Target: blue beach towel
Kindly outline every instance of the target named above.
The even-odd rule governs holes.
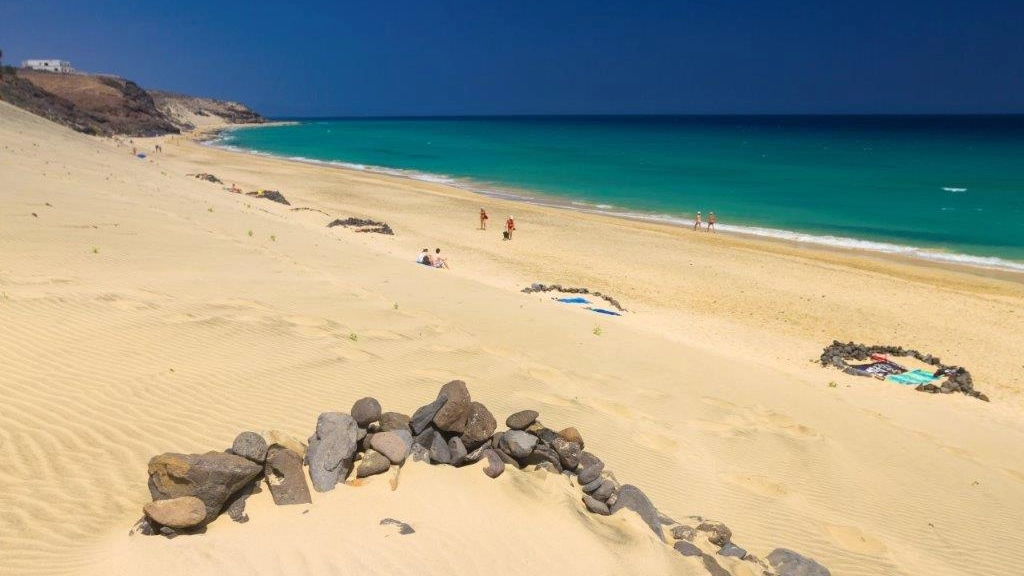
[[[599,308],[588,307],[588,309],[601,314],[615,316],[621,316],[621,314],[617,312],[610,310]]]
[[[905,385],[917,385],[929,383],[937,379],[932,373],[927,371],[918,369],[901,374],[887,376],[885,380]]]
[[[584,298],[580,297],[572,297],[570,298],[556,298],[554,299],[560,302],[570,304],[589,304],[590,302]]]

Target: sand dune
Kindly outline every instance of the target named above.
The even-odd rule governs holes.
[[[0,442],[6,461],[0,468],[0,572],[7,574],[103,574],[178,570],[198,574],[534,572],[572,568],[599,573],[699,573],[699,566],[655,544],[627,520],[586,517],[556,478],[508,475],[495,483],[476,471],[409,468],[394,493],[380,480],[318,496],[307,515],[254,497],[246,526],[219,519],[202,537],[139,539],[126,536],[147,497],[145,464],[154,453],[223,449],[240,430],[278,429],[305,439],[322,410],[346,410],[359,396],[374,395],[388,409],[408,412],[433,397],[439,384],[458,376],[498,415],[534,407],[549,426],[575,425],[621,481],[642,486],[663,512],[679,518],[694,514],[722,520],[732,528],[735,541],[761,557],[781,545],[816,558],[838,575],[1017,574],[1024,570],[1024,457],[1019,333],[1024,333],[1024,288],[1016,278],[728,237],[697,236],[674,229],[515,205],[520,232],[513,243],[474,229],[479,203],[499,215],[513,206],[442,186],[211,150],[182,139],[163,142],[166,153],[139,160],[113,142],[77,135],[0,103]],[[969,367],[992,404],[961,396],[935,396],[821,369],[810,362],[832,338],[911,345]],[[614,295],[635,313],[612,320],[517,291],[535,281],[582,285]],[[295,207],[388,221],[398,233],[393,238],[324,227],[329,216]],[[184,174],[206,171],[247,188],[279,188],[293,207],[233,194]],[[446,273],[411,264],[420,247],[437,245],[450,255],[454,270]],[[398,537],[376,522],[388,516],[412,523],[417,534]],[[509,558],[511,541],[531,553]]]

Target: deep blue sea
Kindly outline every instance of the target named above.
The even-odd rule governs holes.
[[[507,117],[299,120],[293,125],[244,128],[223,133],[214,144],[302,160],[326,162],[452,184],[487,194],[522,197],[526,201],[556,204],[572,208],[688,224],[697,210],[717,213],[721,229],[806,242],[913,255],[937,261],[955,261],[1024,271],[1024,116],[763,116],[578,117]]]

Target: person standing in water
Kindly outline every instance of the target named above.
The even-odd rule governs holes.
[[[707,227],[706,231],[711,232],[717,232],[715,225],[717,220],[716,216],[715,216],[714,212],[710,212],[708,216]]]
[[[512,239],[512,233],[515,229],[515,224],[513,215],[509,215],[506,221],[505,237],[508,241]]]
[[[486,224],[489,217],[486,212],[484,208],[481,208],[479,216],[480,220],[480,230],[486,230]]]
[[[694,229],[695,231],[700,229],[702,225],[702,216],[700,211],[699,210],[696,214],[693,230]]]

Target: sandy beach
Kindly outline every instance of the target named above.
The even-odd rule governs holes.
[[[529,573],[565,569],[601,573],[702,574],[699,561],[677,555],[632,518],[583,516],[577,499],[544,471],[499,477],[437,468],[411,470],[392,493],[383,477],[315,496],[310,510],[275,507],[266,492],[251,498],[247,525],[220,518],[202,535],[164,539],[127,536],[148,498],[146,463],[155,453],[224,450],[240,430],[280,430],[305,440],[321,411],[346,410],[360,397],[373,395],[389,410],[411,413],[449,380],[459,378],[499,417],[530,407],[551,427],[574,425],[619,478],[643,488],[662,512],[678,519],[698,515],[727,523],[736,542],[759,557],[785,546],[817,559],[836,575],[1014,575],[1024,571],[1024,371],[1024,276],[677,228],[492,199],[442,185],[215,149],[185,137],[134,140],[145,160],[111,140],[80,135],[0,102],[0,442],[6,461],[0,468],[0,574],[352,574]],[[969,369],[990,403],[958,394],[934,395],[821,367],[816,359],[833,339],[913,347]],[[630,313],[610,318],[519,290],[535,282],[587,287],[614,296]],[[346,216],[386,221],[396,235],[362,234],[326,223]],[[413,263],[421,248],[442,248],[453,268],[440,271]],[[234,182],[244,190],[279,189],[291,206],[225,191]],[[418,533],[399,539],[377,523],[388,515],[415,525]],[[502,242],[499,225],[509,213],[516,217],[516,237]],[[722,561],[734,575],[753,574],[749,563]],[[481,205],[492,215],[487,232],[476,229]],[[215,174],[224,186],[186,176],[197,171]]]

